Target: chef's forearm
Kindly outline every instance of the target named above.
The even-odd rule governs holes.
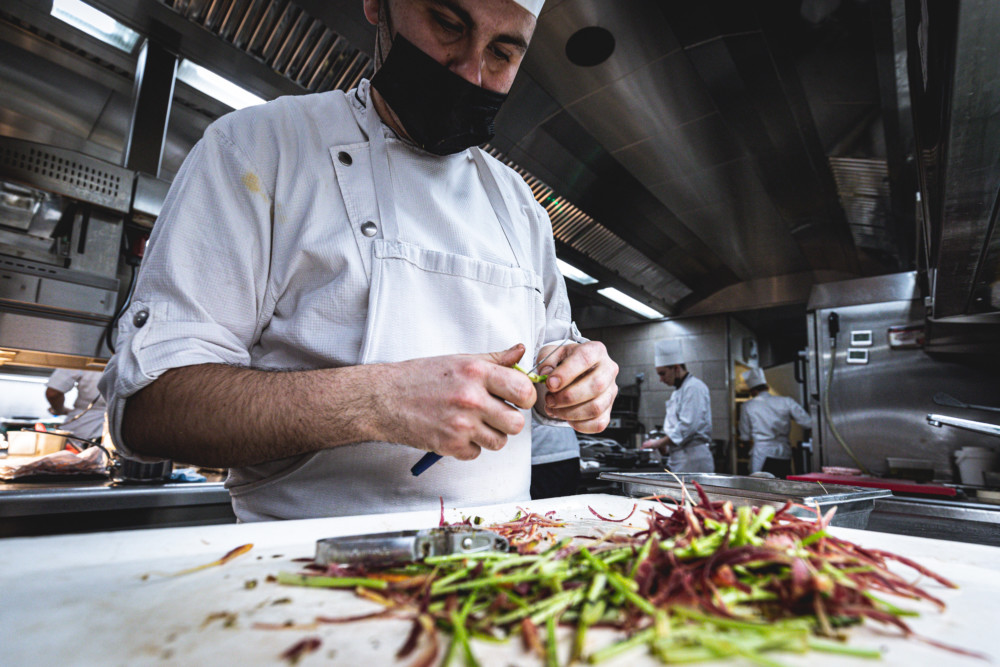
[[[65,394],[57,390],[51,388],[47,388],[45,394],[46,399],[50,405],[53,414],[60,414],[64,409]]]
[[[251,465],[353,442],[381,439],[374,416],[379,407],[378,395],[385,396],[389,388],[379,389],[380,378],[375,365],[291,372],[273,372],[206,364],[172,369],[127,400],[122,423],[122,436],[128,449],[146,456],[170,458],[194,464],[216,467],[233,467]]]

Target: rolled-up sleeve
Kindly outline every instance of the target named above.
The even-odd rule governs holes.
[[[119,321],[116,353],[107,366],[99,386],[108,403],[109,426],[116,445],[128,452],[128,444],[123,442],[120,429],[126,400],[169,369],[205,363],[249,366],[251,348],[262,329],[271,253],[273,175],[262,174],[217,123],[190,152],[172,185],[150,239],[135,286],[133,300]]]

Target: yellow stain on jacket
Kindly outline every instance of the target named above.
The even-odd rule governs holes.
[[[251,172],[246,172],[242,178],[242,182],[248,191],[252,193],[258,193],[263,194],[266,198],[266,194],[262,189],[260,181],[257,175]]]

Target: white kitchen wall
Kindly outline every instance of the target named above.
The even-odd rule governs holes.
[[[46,376],[23,375],[0,373],[0,417],[24,416],[50,418],[48,410],[48,403],[45,398],[45,391],[47,380]],[[76,396],[75,388],[67,395],[66,404],[71,406]]]

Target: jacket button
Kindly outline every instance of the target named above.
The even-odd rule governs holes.
[[[338,159],[343,165],[348,166],[352,166],[353,160],[350,154],[341,150],[338,154]]]
[[[147,321],[150,313],[146,310],[141,310],[134,315],[133,320],[133,324],[137,327],[141,328]]]
[[[377,225],[372,221],[367,221],[362,224],[360,228],[363,234],[367,237],[373,237],[377,232]]]

